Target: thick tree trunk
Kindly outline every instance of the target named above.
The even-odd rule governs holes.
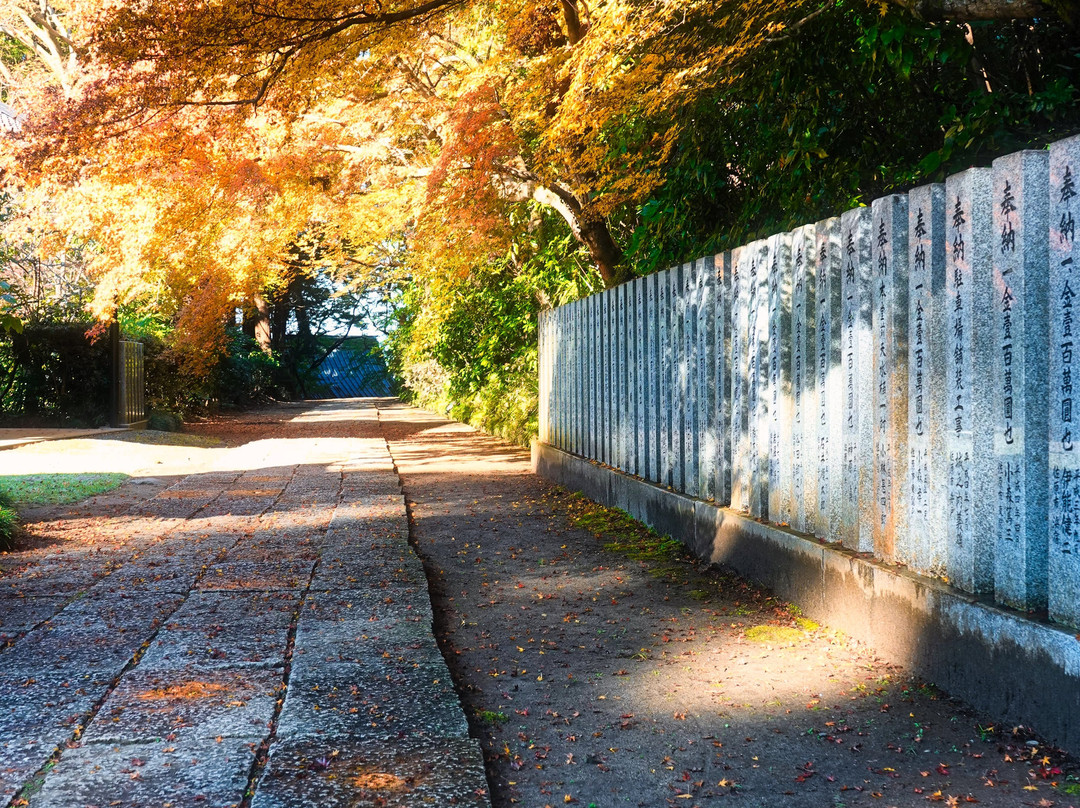
[[[580,223],[581,239],[589,249],[592,258],[603,279],[606,288],[611,288],[618,285],[627,279],[627,272],[623,264],[623,253],[612,237],[605,219]]]
[[[287,298],[275,301],[271,308],[270,321],[270,344],[273,349],[282,350],[285,346],[285,340],[289,316],[291,309]]]
[[[570,191],[562,187],[543,185],[535,174],[525,169],[516,167],[505,167],[495,179],[496,186],[501,196],[510,201],[524,201],[533,200],[553,209],[567,222],[575,238],[589,249],[591,257],[607,288],[616,286],[629,278],[627,270],[622,264],[624,256],[611,234],[606,221],[601,218],[590,218],[577,197]]]
[[[568,41],[571,46],[576,45],[582,38],[584,34],[584,27],[581,22],[580,15],[577,7],[576,0],[561,0],[561,4],[567,29],[567,37]]]
[[[270,310],[267,301],[259,294],[254,294],[253,301],[256,312],[253,335],[261,350],[268,356],[271,352]]]

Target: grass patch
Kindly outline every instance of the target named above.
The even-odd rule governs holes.
[[[0,490],[0,551],[11,550],[19,530],[19,517],[14,508],[14,504],[9,496]]]
[[[71,474],[58,473],[54,474],[10,475],[0,476],[0,497],[6,496],[9,502],[16,506],[32,506],[56,504],[70,504],[115,489],[129,479],[128,475],[117,473],[99,473]]]
[[[574,527],[588,531],[600,538],[608,539],[603,548],[634,560],[657,563],[680,561],[689,559],[689,555],[681,542],[669,536],[661,536],[646,525],[638,521],[622,510],[605,507],[592,502],[579,494],[572,494],[570,498],[570,511],[571,523]]]
[[[805,638],[804,632],[796,628],[771,625],[759,625],[747,629],[745,633],[747,640],[757,643],[768,644],[784,644],[798,642]]]
[[[224,445],[220,439],[203,435],[147,429],[102,436],[100,440],[112,440],[130,442],[148,445],[160,445],[199,448],[217,448]]]
[[[509,721],[508,716],[501,712],[489,710],[478,710],[477,715],[478,719],[483,722],[494,726]]]

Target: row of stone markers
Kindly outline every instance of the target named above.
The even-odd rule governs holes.
[[[544,313],[540,321],[540,441],[663,485],[908,567],[1022,610],[1048,610],[1054,620],[1080,627],[1080,436],[1074,436],[1074,370],[1080,383],[1080,328],[1073,316],[1080,280],[1075,222],[1080,216],[1080,136],[1039,151],[1018,152],[905,194],[876,199],[870,206],[657,273]]]

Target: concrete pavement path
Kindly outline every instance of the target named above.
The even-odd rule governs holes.
[[[216,453],[213,467],[179,479],[127,514],[105,510],[97,530],[2,558],[0,585],[0,774],[0,804],[46,808],[102,806],[254,806],[264,808],[322,805],[487,805],[486,782],[479,752],[432,634],[432,614],[423,567],[410,549],[404,501],[372,401],[320,404],[275,423],[272,436]],[[93,511],[93,502],[79,507],[82,517]]]

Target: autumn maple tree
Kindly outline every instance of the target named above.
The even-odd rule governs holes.
[[[108,318],[118,306],[146,305],[170,323],[173,345],[199,374],[226,351],[226,325],[239,307],[265,350],[276,351],[286,327],[303,330],[302,309],[287,304],[320,272],[339,290],[397,287],[403,309],[398,354],[408,366],[432,360],[470,391],[508,364],[527,377],[531,334],[522,315],[643,272],[850,206],[888,189],[938,177],[952,166],[1067,128],[1074,105],[1072,0],[1001,2],[994,0],[758,0],[392,0],[358,3],[330,0],[82,2],[17,0],[0,13],[5,83],[22,116],[22,132],[1,142],[4,177],[21,205],[17,227],[34,226],[44,250],[71,239],[88,246],[95,316]],[[495,331],[471,330],[461,312],[486,309],[505,317]],[[979,22],[1005,16],[1026,22]]]

